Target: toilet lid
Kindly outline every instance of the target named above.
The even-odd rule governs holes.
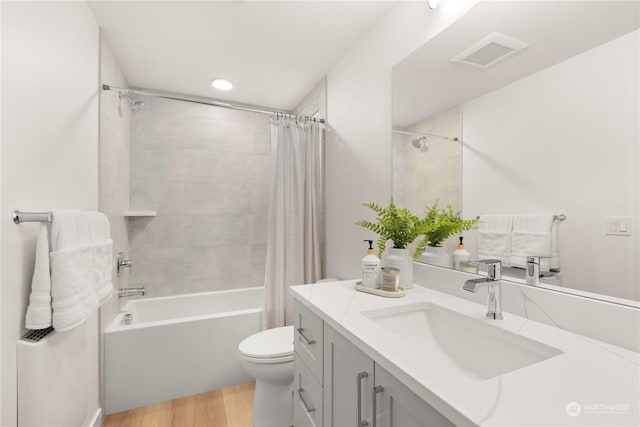
[[[252,335],[243,340],[239,345],[238,349],[240,354],[246,356],[253,358],[274,358],[293,355],[294,351],[293,342],[294,339],[293,326],[287,326],[266,330]]]

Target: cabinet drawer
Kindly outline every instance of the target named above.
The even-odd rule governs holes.
[[[294,346],[295,352],[306,364],[312,374],[321,386],[322,385],[323,369],[323,322],[320,318],[299,302],[295,300],[294,307],[294,327],[295,331]]]
[[[323,414],[322,399],[323,394],[321,386],[309,370],[306,365],[299,357],[295,357],[294,366],[294,412],[294,427],[321,427]]]

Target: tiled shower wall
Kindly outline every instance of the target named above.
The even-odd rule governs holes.
[[[130,188],[130,210],[157,210],[157,216],[129,219],[130,256],[134,260],[129,285],[146,287],[148,297],[258,286],[263,286],[266,254],[266,229],[271,177],[270,118],[265,115],[152,97],[144,97],[145,106],[140,111],[131,115]]]

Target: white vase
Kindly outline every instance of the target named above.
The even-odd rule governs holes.
[[[426,246],[420,257],[420,261],[430,264],[445,267],[451,267],[449,254],[447,254],[443,246]]]
[[[386,267],[396,268],[400,271],[399,278],[399,285],[405,289],[413,288],[413,260],[407,249],[390,248],[388,255],[384,259],[383,265]]]

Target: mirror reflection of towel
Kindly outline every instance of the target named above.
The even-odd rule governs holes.
[[[540,271],[548,271],[552,268],[556,269],[560,268],[558,245],[557,227],[553,215],[516,215],[513,222],[512,243],[510,262],[511,266],[526,268],[526,256],[537,256],[546,257],[549,259],[542,259],[540,265]]]
[[[478,245],[479,259],[499,259],[503,266],[510,266],[510,261],[512,241],[513,215],[483,215],[479,217],[478,240]]]

